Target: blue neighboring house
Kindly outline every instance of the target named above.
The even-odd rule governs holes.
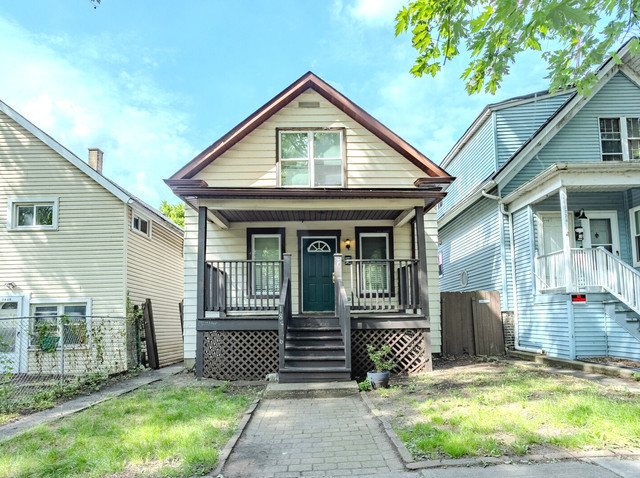
[[[612,357],[640,360],[640,160],[640,56],[631,56],[626,44],[619,52],[623,64],[607,61],[597,72],[598,82],[586,98],[569,89],[553,95],[543,91],[487,106],[445,158],[441,166],[456,178],[438,212],[441,291],[499,290],[503,316],[514,317],[515,348],[563,358]]]

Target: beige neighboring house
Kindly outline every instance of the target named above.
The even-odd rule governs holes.
[[[265,373],[280,372],[280,382],[343,380],[361,376],[369,366],[365,345],[391,345],[399,371],[410,373],[431,370],[431,351],[440,352],[441,340],[438,277],[436,205],[445,195],[445,189],[454,179],[430,160],[314,74],[308,72],[191,161],[165,182],[188,204],[185,221],[185,364],[196,364],[196,375],[227,379],[264,378]]]
[[[131,363],[131,353],[120,349],[130,337],[126,337],[127,296],[132,304],[142,304],[148,297],[152,302],[160,365],[165,366],[182,360],[183,344],[179,306],[183,296],[183,230],[162,214],[102,175],[103,153],[97,149],[89,149],[89,163],[83,161],[0,100],[0,317],[45,317],[57,322],[61,331],[60,315],[70,316],[75,323],[85,321],[88,328],[109,321],[103,332],[120,337],[110,339],[116,349],[110,351],[112,360],[120,370]],[[4,326],[0,332],[5,343],[0,359],[12,364],[13,372],[32,373],[34,358],[33,325],[36,318],[16,322],[0,321]],[[23,333],[28,322],[29,334]]]

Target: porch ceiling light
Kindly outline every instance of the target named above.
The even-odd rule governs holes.
[[[584,209],[581,209],[573,214],[578,219],[588,219],[585,213]]]

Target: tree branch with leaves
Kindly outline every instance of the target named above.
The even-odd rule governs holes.
[[[551,91],[575,86],[580,94],[587,94],[597,80],[596,73],[598,66],[611,57],[619,64],[620,60],[614,50],[630,39],[629,50],[631,54],[640,54],[640,41],[634,36],[640,34],[640,0],[586,0],[497,0],[490,2],[455,0],[416,0],[403,8],[396,16],[396,37],[407,32],[412,36],[412,44],[419,54],[411,71],[417,77],[426,73],[435,76],[447,62],[460,55],[463,48],[470,53],[470,62],[461,77],[469,94],[484,92],[495,93],[519,54],[528,51],[538,51],[547,65]]]

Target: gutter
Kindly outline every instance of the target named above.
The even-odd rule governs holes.
[[[484,188],[481,192],[483,197],[497,201],[500,206],[501,213],[508,218],[509,228],[510,252],[512,283],[512,292],[514,312],[514,349],[521,351],[530,352],[538,354],[542,353],[542,349],[537,349],[521,346],[520,343],[518,321],[518,311],[517,288],[516,280],[515,257],[515,247],[514,234],[513,217],[512,213],[508,211],[502,198],[499,196],[488,194]],[[502,263],[503,285],[503,291],[507,289],[504,285],[506,282],[506,264]],[[508,304],[508,296],[507,298],[507,306]]]

